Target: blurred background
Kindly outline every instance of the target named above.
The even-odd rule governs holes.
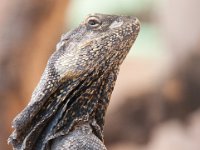
[[[28,0],[19,0],[11,1],[1,0],[0,11],[0,150],[10,150],[11,148],[7,143],[7,139],[12,130],[11,127],[11,121],[27,104],[30,99],[32,92],[39,80],[46,64],[48,58],[55,49],[55,45],[59,41],[61,34],[77,26],[88,14],[96,12],[99,13],[123,15],[132,15],[138,17],[141,22],[141,31],[133,47],[122,65],[107,113],[105,129],[105,144],[109,150],[200,150],[200,21],[199,17],[200,11],[200,0],[96,0]]]

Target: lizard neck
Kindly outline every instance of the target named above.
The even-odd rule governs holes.
[[[103,134],[104,118],[106,111],[114,86],[117,77],[118,69],[113,69],[115,70],[110,70],[103,72],[96,71],[96,70],[82,82],[75,89],[68,99],[64,99],[69,103],[65,103],[66,107],[63,107],[62,115],[58,115],[61,116],[53,131],[54,134],[53,137],[54,138],[60,135],[68,134],[73,128],[76,124],[81,124],[87,122],[89,122],[93,129],[93,131],[99,139],[103,140]],[[58,118],[60,117],[56,117],[54,118]]]
[[[21,139],[18,139],[17,143],[18,147],[25,147],[30,149],[34,147],[38,149],[45,149],[48,144],[51,140],[63,135],[67,135],[71,131],[78,125],[89,123],[92,129],[94,134],[103,142],[103,135],[104,119],[106,111],[114,86],[117,76],[118,71],[118,67],[116,68],[108,68],[104,70],[99,69],[97,70],[94,69],[86,74],[76,79],[70,80],[65,82],[48,98],[46,102],[40,110],[32,120],[30,125],[21,134]]]
[[[92,129],[94,134],[103,142],[103,135],[104,119],[106,111],[114,86],[117,77],[118,69],[111,69],[113,70],[108,70],[104,72],[94,70],[92,73],[79,83],[72,91],[72,93],[68,94],[58,109],[58,110],[46,126],[46,128],[42,134],[44,138],[39,138],[36,143],[41,143],[41,141],[45,141],[41,145],[46,145],[52,140],[60,136],[68,135],[70,131],[73,131],[76,126],[80,126],[88,122]],[[60,91],[61,91],[66,88],[61,88]],[[70,86],[71,87],[74,85],[72,83]],[[66,85],[67,88],[69,85]]]

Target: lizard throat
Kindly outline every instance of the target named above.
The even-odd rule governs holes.
[[[24,130],[24,133],[21,133],[21,140],[15,141],[15,145],[18,145],[18,147],[25,147],[31,149],[35,147],[38,149],[45,149],[49,142],[50,141],[62,135],[66,135],[73,129],[75,125],[83,123],[88,123],[90,124],[94,134],[101,140],[103,141],[103,136],[104,118],[107,107],[109,103],[110,97],[113,90],[118,71],[118,69],[113,70],[101,71],[93,70],[84,75],[76,80],[71,81],[67,81],[63,84],[51,95],[42,108],[32,120],[31,124]]]

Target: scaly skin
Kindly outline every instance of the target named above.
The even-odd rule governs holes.
[[[119,67],[125,58],[129,50],[137,37],[140,27],[139,21],[135,17],[97,14],[91,14],[77,28],[63,35],[57,46],[57,50],[52,55],[48,61],[46,68],[40,81],[33,94],[29,103],[21,113],[14,119],[13,124],[15,130],[9,138],[9,142],[13,145],[14,149],[18,150],[25,149],[29,150],[34,149],[48,149],[50,141],[64,135],[68,135],[72,131],[78,126],[87,123],[92,129],[92,133],[102,141],[103,141],[103,134],[104,118],[118,73]]]

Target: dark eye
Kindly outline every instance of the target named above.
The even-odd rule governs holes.
[[[101,20],[100,22],[99,18],[94,17],[90,17],[89,19],[88,17],[87,24],[91,27],[97,27],[101,25]]]

